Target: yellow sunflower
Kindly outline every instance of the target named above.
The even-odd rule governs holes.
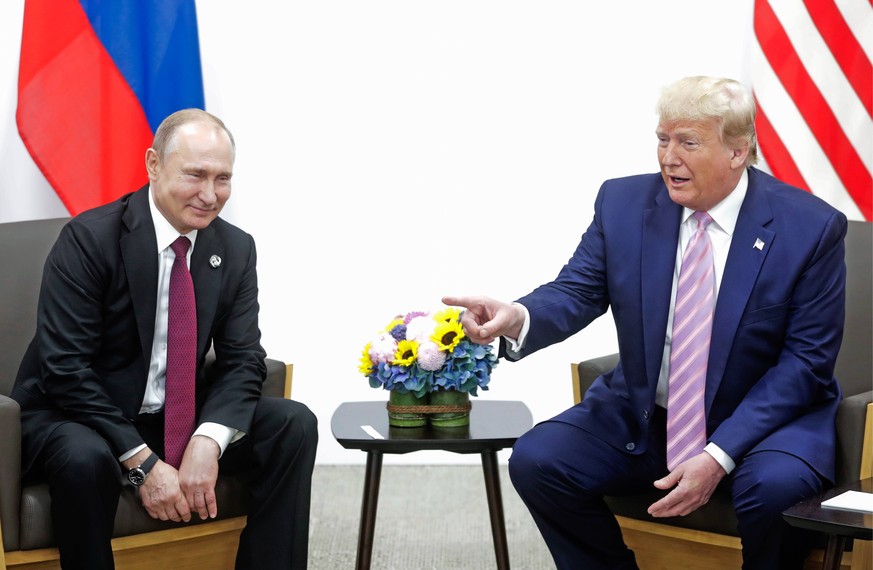
[[[453,350],[465,336],[462,325],[456,321],[440,321],[437,325],[431,338],[441,350],[448,352],[452,352]]]
[[[398,344],[392,364],[402,366],[409,366],[413,364],[417,357],[419,343],[413,340],[401,340]]]
[[[368,343],[364,348],[360,359],[359,368],[360,373],[366,376],[370,375],[374,370],[375,366],[370,357],[369,353],[372,343]]]
[[[446,322],[460,322],[460,314],[461,312],[459,308],[452,307],[448,307],[436,313],[433,318],[439,323]]]

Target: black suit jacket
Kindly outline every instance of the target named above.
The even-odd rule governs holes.
[[[66,224],[46,261],[38,306],[37,330],[22,363],[11,395],[22,407],[23,467],[26,473],[51,431],[61,422],[73,421],[91,427],[105,438],[118,456],[144,442],[132,420],[138,415],[144,395],[153,340],[157,298],[158,262],[157,246],[147,186],[110,204],[83,213]],[[259,332],[255,244],[251,236],[219,218],[204,230],[199,230],[190,265],[197,305],[198,333],[197,422],[211,421],[248,433],[266,371]],[[216,373],[205,376],[203,363],[210,347],[215,347]],[[209,261],[215,255],[222,261],[216,268]]]

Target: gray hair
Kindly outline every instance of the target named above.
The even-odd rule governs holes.
[[[190,108],[174,112],[162,121],[155,134],[152,146],[162,163],[168,154],[174,150],[176,141],[175,135],[180,127],[188,123],[199,122],[209,123],[222,130],[227,134],[230,140],[234,157],[236,148],[233,135],[220,118],[200,109]]]

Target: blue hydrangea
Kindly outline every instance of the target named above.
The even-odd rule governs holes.
[[[420,368],[417,363],[407,366],[400,366],[384,362],[377,364],[368,377],[370,387],[388,390],[396,390],[402,393],[413,393],[419,397],[438,389],[455,390],[477,396],[478,389],[487,390],[491,372],[498,363],[498,359],[490,345],[479,345],[465,338],[459,342],[440,370],[430,371]],[[396,325],[390,332],[391,336],[399,340],[406,335],[406,325]]]

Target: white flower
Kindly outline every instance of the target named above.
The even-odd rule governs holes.
[[[411,319],[407,326],[406,336],[407,340],[415,340],[421,343],[428,342],[437,324],[431,316],[419,316]]]
[[[381,363],[390,362],[394,357],[397,348],[397,344],[394,338],[388,333],[381,333],[372,343],[369,351],[369,355],[374,365]]]
[[[433,341],[427,341],[419,345],[418,354],[418,364],[421,369],[429,371],[436,371],[441,369],[445,363],[446,359],[446,353],[440,350],[438,346]]]

